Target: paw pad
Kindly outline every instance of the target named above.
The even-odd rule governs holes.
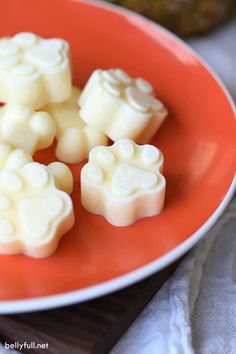
[[[161,173],[163,168],[163,156],[160,150],[151,145],[146,145],[140,146],[127,139],[122,139],[113,144],[111,147],[97,147],[92,150],[89,155],[89,161],[83,168],[81,174],[81,197],[83,206],[90,212],[102,215],[112,224],[118,226],[125,226],[133,223],[140,218],[158,214],[162,210],[164,201],[165,191],[165,179]]]
[[[31,154],[21,149],[14,149],[11,144],[7,142],[2,140],[1,142],[0,140],[0,171],[5,170],[11,170],[16,171],[21,168],[25,166],[28,163],[33,161]]]
[[[69,46],[63,39],[44,39],[32,33],[20,33],[10,38],[4,38],[0,40],[0,101],[12,103],[23,103],[31,106],[37,109],[50,102],[57,102],[65,100],[69,97],[71,90],[71,76],[69,56]],[[57,85],[53,84],[57,81]]]
[[[101,131],[114,141],[124,138],[128,138],[140,143],[150,141],[153,136],[167,115],[167,111],[161,102],[154,97],[154,93],[152,85],[142,78],[133,79],[127,73],[120,69],[112,69],[108,70],[97,70],[93,73],[81,94],[78,102],[81,109],[80,112],[81,117],[88,125]]]

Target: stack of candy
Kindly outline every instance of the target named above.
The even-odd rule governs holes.
[[[104,216],[109,223],[118,226],[127,226],[144,217],[159,214],[163,208],[165,193],[165,179],[162,174],[164,160],[161,151],[154,146],[148,144],[166,117],[167,111],[163,104],[156,99],[152,85],[142,78],[132,78],[122,69],[95,70],[82,91],[77,87],[72,87],[71,61],[69,44],[63,39],[44,39],[32,33],[19,33],[14,36],[0,39],[0,120],[0,254],[13,254],[22,253],[37,258],[44,258],[54,253],[60,239],[73,225],[75,219],[72,200],[70,196],[73,189],[73,177],[69,167],[63,163],[77,164],[88,158],[88,163],[81,169],[81,203],[87,211]],[[47,166],[33,161],[32,157],[36,151],[50,147],[56,139],[55,156],[62,162],[53,162]],[[114,144],[109,146],[112,140]]]

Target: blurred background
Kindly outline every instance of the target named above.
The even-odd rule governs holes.
[[[178,35],[185,38],[194,35],[205,34],[228,20],[234,16],[236,12],[236,0],[105,0],[108,2],[127,8],[143,15],[159,23],[174,32]]]
[[[222,80],[236,102],[236,0],[105,0],[103,1],[120,6],[136,12],[162,25],[181,37],[204,58],[207,63],[212,67]]]

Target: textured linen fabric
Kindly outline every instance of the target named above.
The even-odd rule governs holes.
[[[236,344],[236,311],[235,307],[236,299],[236,225],[235,213],[236,208],[232,212],[227,214],[227,218],[221,219],[204,240],[188,255],[175,272],[149,304],[112,351],[111,354],[129,354],[133,353],[144,354],[235,354]],[[234,216],[234,223],[227,224],[227,219]]]
[[[227,214],[227,218],[234,217],[235,222],[225,227],[227,219],[220,220],[206,238],[190,252],[172,276],[164,285],[134,323],[124,335],[110,354],[236,354],[236,229],[235,210]],[[236,21],[205,37],[189,41],[189,43],[197,52],[203,56],[219,75],[236,99]],[[6,354],[10,352],[2,346],[0,350],[0,354]]]

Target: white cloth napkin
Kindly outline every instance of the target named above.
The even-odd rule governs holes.
[[[188,255],[171,278],[165,284],[131,327],[114,348],[111,354],[194,354],[236,354],[236,348],[236,262],[236,218],[234,223],[230,222],[230,230],[221,224],[228,222],[224,217],[224,222],[219,222],[209,235]]]
[[[236,348],[236,219],[234,226],[231,222],[231,230],[223,229],[222,222],[218,222],[213,232],[194,249],[181,264],[174,274],[156,295],[151,302],[121,339],[110,354],[236,354]],[[212,34],[202,38],[192,40],[188,43],[199,52],[218,73],[236,99],[236,21]],[[7,354],[10,352],[0,345],[0,354]]]
[[[227,220],[219,221],[209,236],[196,246],[181,264],[173,275],[165,284],[121,339],[112,351],[111,354],[231,354],[236,354],[236,217],[236,207],[231,212],[232,220],[229,225],[224,226]],[[230,24],[203,38],[190,40],[189,44],[215,69],[236,100],[236,20]],[[231,216],[227,214],[227,219]]]

